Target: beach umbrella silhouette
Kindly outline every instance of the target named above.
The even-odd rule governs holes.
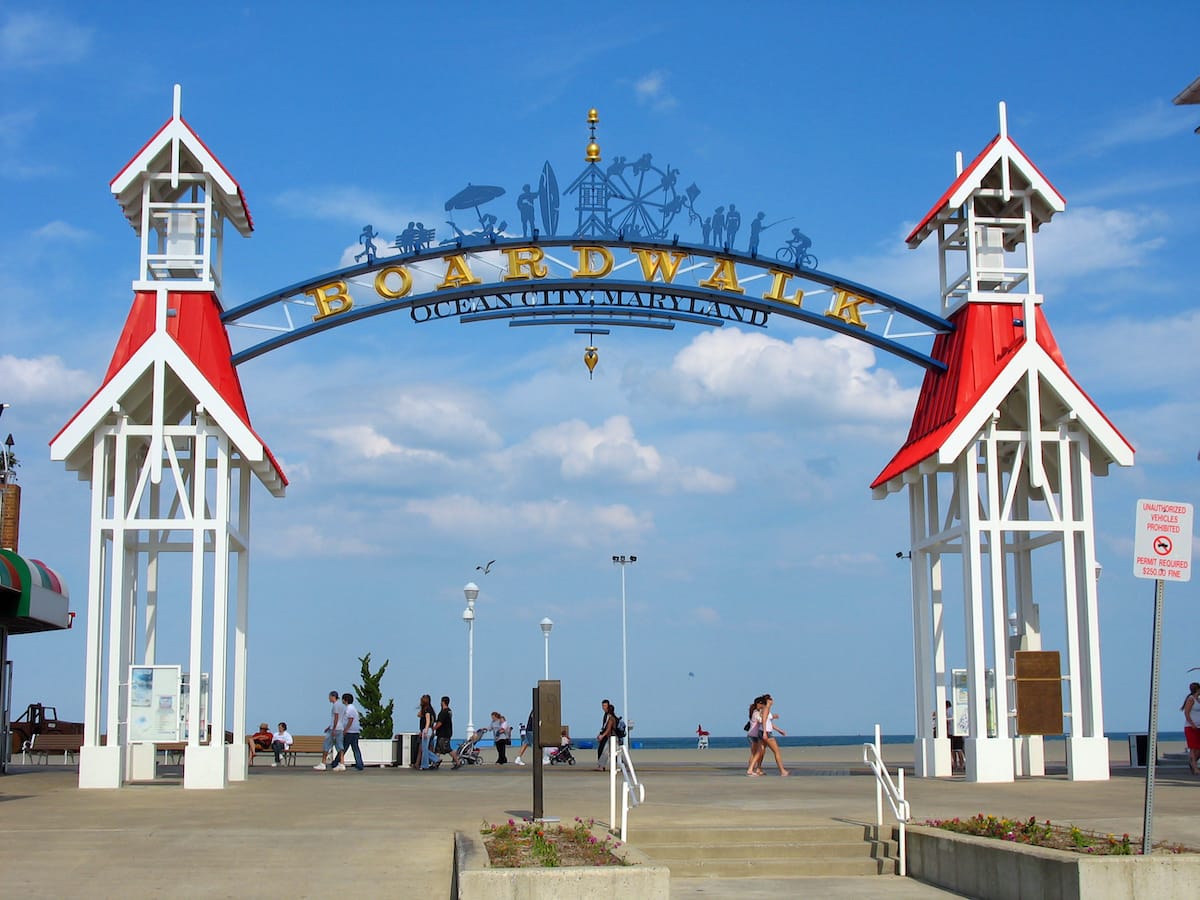
[[[460,191],[445,202],[444,209],[448,211],[474,208],[481,225],[483,224],[483,217],[479,210],[480,206],[504,194],[504,188],[498,186],[480,185],[473,185],[468,183],[467,187]]]

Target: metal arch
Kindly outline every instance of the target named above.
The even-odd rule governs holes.
[[[488,296],[563,293],[574,295],[591,292],[622,295],[647,294],[664,298],[696,300],[798,320],[861,340],[891,354],[931,370],[945,371],[945,363],[893,340],[825,314],[796,306],[682,283],[632,281],[609,278],[542,278],[442,290],[359,306],[292,329],[233,354],[232,361],[236,365],[306,337],[365,318],[397,310],[418,308]],[[687,253],[692,257],[727,260],[765,270],[785,271],[797,278],[847,292],[905,316],[937,332],[954,331],[952,322],[882,291],[832,273],[786,265],[753,254],[720,251],[706,245],[678,242],[562,237],[548,239],[496,238],[484,243],[456,244],[381,258],[318,275],[268,293],[223,312],[221,319],[226,325],[237,324],[251,314],[335,281],[351,281],[391,266],[414,265],[460,253],[481,253],[515,247],[570,247],[584,244],[631,251],[638,249]],[[563,309],[560,324],[572,324],[600,318],[611,319],[612,305],[601,303],[586,311],[577,306]],[[618,307],[637,311],[630,318],[651,322],[669,320],[672,312],[679,321],[693,321],[678,317],[678,311],[638,307]],[[465,322],[485,320],[474,310],[466,310],[430,318],[456,317]],[[521,318],[499,314],[485,318]]]

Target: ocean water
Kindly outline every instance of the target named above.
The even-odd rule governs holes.
[[[841,746],[857,746],[874,741],[874,733],[861,735],[792,735],[776,738],[781,747]],[[697,735],[687,737],[631,737],[633,749],[694,749],[697,745]],[[745,734],[737,736],[709,736],[709,749],[744,749],[748,746]],[[914,735],[910,734],[882,734],[882,741],[886,744],[913,743]],[[1158,741],[1184,741],[1183,732],[1160,732]],[[1126,741],[1131,732],[1109,732],[1105,734],[1110,740]],[[581,748],[594,747],[594,741],[580,741],[575,745]],[[1062,741],[1062,736],[1047,736],[1048,741]]]
[[[873,734],[858,735],[793,735],[776,737],[781,747],[844,746],[857,746],[874,741]],[[697,745],[697,735],[686,737],[645,737],[631,736],[631,749],[694,749]],[[744,749],[748,746],[745,734],[736,736],[709,736],[709,749]],[[911,734],[882,734],[882,741],[886,744],[904,744],[913,742],[915,735]],[[1180,742],[1184,740],[1183,732],[1160,732],[1157,740]],[[1126,741],[1131,733],[1122,731],[1105,733],[1110,740]],[[595,747],[595,740],[584,739],[575,742],[574,746],[579,749],[590,749]],[[1048,741],[1061,741],[1063,736],[1046,736]],[[479,741],[480,746],[492,746],[489,738]]]

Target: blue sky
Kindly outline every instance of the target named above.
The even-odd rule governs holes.
[[[0,297],[0,401],[22,465],[22,551],[62,571],[81,615],[85,608],[89,491],[49,458],[47,443],[99,384],[129,307],[139,247],[107,184],[170,115],[172,84],[183,84],[183,115],[244,188],[257,231],[226,242],[225,307],[345,264],[365,223],[388,235],[414,219],[438,222],[444,201],[468,182],[507,186],[508,220],[518,222],[514,196],[550,159],[564,180],[582,168],[587,108],[598,107],[604,156],[652,153],[701,187],[700,206],[730,203],[793,221],[811,237],[822,268],[937,311],[937,257],[902,240],[954,178],[954,151],[973,157],[998,131],[997,102],[1008,102],[1010,133],[1069,203],[1037,237],[1045,311],[1073,375],[1137,449],[1136,465],[1096,482],[1106,727],[1145,728],[1153,584],[1131,577],[1135,499],[1195,500],[1200,445],[1196,211],[1200,180],[1200,109],[1170,103],[1199,73],[1192,46],[1200,16],[1195,4],[1032,4],[925,10],[906,4],[678,4],[466,4],[454,7],[207,4],[202,12],[138,5],[0,3]],[[552,617],[551,671],[564,682],[564,716],[580,734],[596,727],[601,697],[621,698],[620,574],[611,555],[637,554],[627,573],[630,713],[644,735],[738,732],[748,698],[770,690],[789,730],[809,734],[913,731],[911,624],[905,499],[872,500],[867,486],[904,440],[922,375],[916,367],[793,321],[753,333],[692,327],[603,337],[595,379],[582,366],[583,339],[567,330],[442,322],[416,327],[400,313],[333,330],[244,364],[239,370],[254,424],[292,479],[286,499],[254,496],[249,724],[287,719],[297,734],[321,728],[329,687],[349,688],[363,652],[392,661],[383,685],[407,727],[419,693],[450,694],[460,718],[468,714],[463,583],[479,581],[474,720],[495,708],[521,720],[544,661],[539,620]],[[71,632],[13,638],[14,708],[42,700],[70,719],[82,715],[83,616]],[[1168,587],[1163,656],[1164,724],[1174,728],[1191,666],[1199,665],[1193,584]],[[164,638],[159,661],[185,657],[183,636]]]

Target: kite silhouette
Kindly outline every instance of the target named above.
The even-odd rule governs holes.
[[[492,566],[497,560],[491,560],[484,566],[476,566],[477,571],[481,571],[485,575],[489,573]]]

